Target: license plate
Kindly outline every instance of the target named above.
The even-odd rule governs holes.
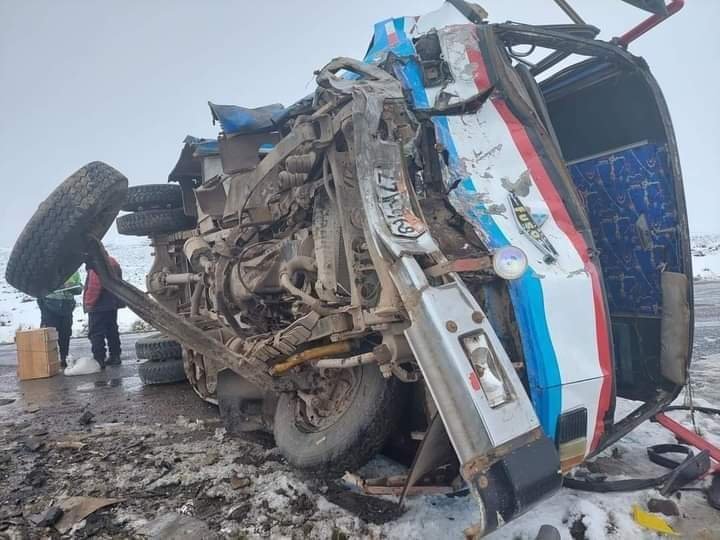
[[[424,223],[413,211],[409,194],[404,179],[397,179],[379,172],[377,176],[376,191],[379,205],[385,222],[393,235],[409,238],[417,238],[427,230]]]

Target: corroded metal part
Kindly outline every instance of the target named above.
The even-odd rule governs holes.
[[[98,273],[105,288],[124,302],[140,317],[168,335],[189,346],[194,350],[239,373],[261,388],[271,390],[277,387],[266,371],[265,365],[256,360],[231,351],[220,341],[214,338],[187,320],[150,299],[141,291],[115,275],[110,268],[106,252],[99,241],[94,240],[89,243],[91,251],[88,256],[92,266]]]

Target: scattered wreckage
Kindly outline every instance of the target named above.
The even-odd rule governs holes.
[[[583,22],[565,1],[556,0],[575,23],[558,25],[488,24],[483,9],[460,0],[452,0],[430,14],[379,22],[364,61],[337,57],[318,72],[316,92],[288,108],[275,105],[253,109],[210,104],[223,129],[217,140],[188,138],[167,185],[127,188],[127,179],[110,166],[93,161],[70,177],[42,204],[17,241],[7,268],[7,282],[36,297],[52,289],[85,261],[96,268],[106,286],[142,318],[182,345],[186,376],[201,398],[216,403],[230,431],[271,430],[284,457],[299,469],[333,475],[358,468],[390,441],[421,435],[405,490],[443,466],[464,480],[478,503],[478,524],[467,534],[483,536],[559,490],[564,472],[613,443],[671,402],[687,381],[692,329],[692,280],[686,212],[676,143],[666,103],[644,60],[627,53],[627,43],[678,9],[682,2],[630,2],[658,13],[613,43],[597,40],[598,29]],[[122,207],[133,212],[117,219],[119,233],[151,236],[156,258],[147,278],[147,294],[112,275],[100,240]],[[617,396],[644,402],[633,414],[615,423],[614,406]],[[548,70],[569,59],[577,61],[547,77]],[[542,48],[549,53],[538,61],[531,53]]]

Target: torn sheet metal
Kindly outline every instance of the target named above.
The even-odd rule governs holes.
[[[385,44],[385,51],[407,57],[394,65],[397,74],[419,110],[432,108],[441,90],[459,101],[493,92],[477,111],[462,114],[432,117],[438,143],[447,158],[440,160],[451,203],[475,228],[477,233],[492,250],[511,244],[520,248],[528,255],[529,271],[510,285],[511,296],[523,343],[532,399],[546,434],[554,437],[560,413],[590,403],[587,453],[598,443],[610,405],[611,379],[611,357],[608,327],[598,269],[590,258],[585,240],[571,220],[554,184],[554,176],[565,173],[548,166],[547,149],[532,128],[524,124],[497,88],[499,78],[486,57],[495,43],[492,36],[481,39],[480,33],[492,34],[490,29],[469,25],[450,25],[452,10],[417,18],[411,26],[407,18],[397,19],[391,24],[377,25],[374,46],[366,58],[371,61],[382,58],[381,44]],[[429,31],[438,32],[443,54],[451,71],[453,81],[441,88],[425,88],[421,68],[410,52],[414,40]],[[529,212],[541,239],[534,238],[517,222],[510,195]],[[589,360],[581,366],[576,360],[579,356]],[[432,17],[432,24],[424,22],[424,17]],[[588,379],[594,383],[573,384]],[[448,17],[441,24],[437,17]]]

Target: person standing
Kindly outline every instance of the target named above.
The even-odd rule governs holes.
[[[75,273],[67,279],[61,288],[44,297],[38,298],[37,302],[41,312],[41,327],[54,327],[58,335],[58,344],[61,366],[64,370],[67,365],[67,359],[69,352],[69,345],[72,334],[73,314],[76,304],[74,296],[83,292],[79,273]]]
[[[93,357],[103,370],[106,365],[121,365],[121,346],[117,321],[118,308],[124,307],[119,299],[102,286],[101,278],[96,271],[86,265],[87,275],[84,290],[83,303],[85,311],[88,315],[88,336],[90,340]],[[108,256],[112,270],[121,278],[122,272],[120,265],[113,257]],[[106,342],[109,354],[109,358],[106,357]]]

